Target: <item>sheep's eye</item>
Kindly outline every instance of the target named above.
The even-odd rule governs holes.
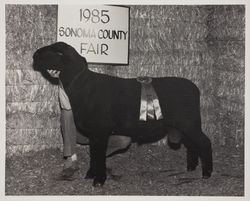
[[[57,52],[58,55],[62,56],[63,54],[61,52]]]

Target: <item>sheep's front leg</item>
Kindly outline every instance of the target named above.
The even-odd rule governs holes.
[[[88,179],[94,179],[93,182],[93,186],[95,187],[99,187],[104,185],[106,178],[106,152],[108,140],[108,136],[102,133],[99,133],[99,135],[96,134],[90,137],[90,167],[87,173],[85,178]]]

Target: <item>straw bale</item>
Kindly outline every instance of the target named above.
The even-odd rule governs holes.
[[[217,92],[217,96],[220,97],[228,99],[232,101],[236,101],[243,102],[244,96],[244,88],[240,86],[242,85],[236,86],[234,85],[236,84],[231,82],[230,85],[232,85],[235,87],[230,87],[228,86],[226,87],[223,85],[218,86]]]
[[[188,51],[178,50],[174,50],[172,54],[174,62],[173,60],[173,64],[175,65],[179,65],[188,66],[195,65],[193,66],[201,65],[202,63],[202,56],[203,52],[197,51]]]
[[[214,145],[220,145],[243,146],[244,140],[244,59],[245,55],[244,38],[245,21],[244,14],[244,6],[217,6],[193,5],[188,6],[178,5],[131,5],[130,10],[130,42],[129,65],[106,65],[90,64],[89,68],[93,71],[125,78],[134,78],[140,76],[150,76],[154,77],[175,76],[191,79],[199,87],[201,94],[201,106],[202,126],[204,131],[209,137]],[[51,147],[61,147],[62,141],[60,134],[60,110],[57,98],[58,89],[32,69],[32,55],[36,49],[56,41],[56,14],[57,6],[51,5],[6,5],[6,12],[6,127],[7,153],[20,153],[32,150],[39,150]],[[164,140],[158,144],[165,144]]]
[[[236,146],[243,146],[244,142],[244,125],[238,125],[236,121],[234,121],[234,118],[239,119],[243,118],[241,117],[243,116],[239,115],[233,113],[231,114],[226,114],[222,116],[223,119],[219,122],[218,123],[218,133],[220,136],[220,144],[224,145],[229,144],[233,144]]]
[[[148,64],[145,61],[144,65],[137,64],[133,63],[128,66],[109,66],[105,68],[101,66],[101,67],[96,66],[94,65],[90,65],[90,70],[101,73],[108,74],[114,76],[126,78],[135,78],[139,76],[163,77],[170,76],[174,76],[185,77],[194,79],[195,77],[196,81],[199,81],[199,75],[202,71],[199,66],[190,66],[176,65],[172,65],[169,61],[168,63],[165,61],[161,59],[159,55],[155,54],[151,58],[157,63],[157,61],[161,62],[162,61],[162,64]],[[139,63],[140,59],[141,58],[137,57],[138,61]],[[126,74],[123,72],[126,71]],[[144,57],[147,58],[147,56]]]
[[[200,77],[201,70],[201,66],[199,65],[186,65],[178,67],[183,70],[183,77],[187,78],[188,79],[189,79],[197,84],[201,82]]]
[[[6,107],[6,111],[8,114],[13,113],[13,114],[21,112],[25,112],[33,114],[51,113],[58,114],[60,110],[58,102],[46,102],[42,101],[44,102],[7,102]]]
[[[144,54],[140,55],[135,54],[131,53],[130,61],[131,61],[130,67],[139,68],[140,70],[138,71],[142,71],[146,69],[144,68],[151,67],[155,69],[158,69],[159,74],[154,72],[152,73],[154,73],[160,77],[162,77],[162,72],[168,71],[171,70],[179,71],[178,75],[183,72],[185,71],[186,73],[191,74],[190,72],[194,69],[199,68],[195,71],[194,77],[197,73],[196,72],[201,72],[201,66],[203,61],[202,56],[203,53],[199,52],[186,52],[179,50],[181,51],[177,51],[167,52],[164,54],[159,54],[152,52],[145,52]],[[164,72],[164,76],[172,74],[177,75],[176,73],[165,74]]]
[[[60,148],[62,151],[62,144],[57,144],[59,143],[54,144],[50,143],[52,144],[44,144],[28,145],[11,145],[6,147],[6,157],[9,157],[13,155],[20,155],[26,152],[35,151],[39,151],[47,149],[56,148]]]
[[[195,40],[199,41],[205,39],[207,35],[207,26],[206,26],[202,24],[192,23],[192,24],[185,22],[177,22],[179,23],[175,23],[175,25],[172,30],[174,40]]]
[[[216,59],[215,68],[225,70],[239,72],[244,72],[244,70],[245,62],[244,64],[245,50],[244,41],[221,41],[216,45],[218,45],[217,48],[218,46],[217,52],[219,52],[218,58]]]
[[[131,34],[130,46],[131,50],[132,50],[139,53],[140,51],[142,55],[146,51],[153,51],[161,53],[172,49],[173,44],[172,40],[166,40],[163,38],[170,38],[169,36],[167,37],[165,36],[164,29],[163,32],[159,31],[158,33],[156,30],[154,34],[158,36],[153,36],[147,35],[143,33],[144,34],[137,33],[139,32],[133,32],[136,34]],[[150,33],[146,33],[149,34],[153,34],[152,32]]]
[[[23,112],[19,112],[17,113],[11,113],[7,115],[6,120],[6,128],[19,129],[29,129],[33,128],[37,129],[46,127],[47,128],[58,128],[60,125],[58,118],[59,120],[59,115],[58,115],[51,113],[47,113],[39,114],[41,113],[36,114],[36,113]]]
[[[222,71],[214,70],[206,71],[211,75],[203,77],[204,71],[201,74],[201,80],[204,79],[208,81],[201,83],[200,87],[202,90],[203,94],[212,94],[216,97],[226,98],[231,100],[238,101],[242,102],[244,98],[244,74],[242,73],[238,73]]]
[[[50,85],[14,85],[12,86],[6,86],[6,101],[9,102],[40,102],[45,101],[50,102],[54,102],[58,101],[58,89],[57,87],[53,87]]]
[[[202,41],[196,41],[180,40],[176,40],[174,41],[173,42],[173,49],[175,50],[192,51],[199,51],[205,53],[207,50],[207,46],[206,42]]]
[[[218,75],[218,81],[219,79],[221,83],[225,86],[227,86],[230,88],[233,87],[234,84],[241,85],[241,86],[239,87],[244,88],[245,74],[244,72],[237,73],[229,71],[221,71],[216,70],[216,74]],[[228,86],[231,83],[233,85]]]
[[[203,66],[202,70],[201,68],[199,74],[197,77],[197,80],[199,84],[199,87],[201,91],[201,95],[203,95],[208,94],[206,95],[211,96],[211,94],[215,93],[216,89],[214,86],[216,85],[217,78],[212,68],[206,67]]]
[[[172,51],[167,51],[161,54],[159,54],[155,52],[148,52],[150,51],[142,52],[134,52],[133,49],[130,53],[130,61],[131,65],[136,65],[140,68],[145,66],[146,65],[152,65],[159,64],[163,65],[165,64],[169,65],[173,64],[173,58]]]
[[[216,121],[220,119],[220,114],[215,112],[214,109],[214,105],[212,104],[210,105],[202,106],[201,109],[201,117],[202,117],[201,119],[204,125],[205,124],[214,124],[212,123],[216,124]],[[209,97],[212,99],[215,97]],[[213,102],[214,104],[214,101]]]
[[[12,70],[6,69],[5,74],[5,85],[16,85],[22,83],[22,74],[21,70]]]
[[[213,66],[215,62],[214,59],[215,61],[213,54],[215,54],[208,50],[207,48],[207,51],[203,52],[202,56],[201,54],[202,58],[202,62],[205,68],[207,68],[207,65],[209,68],[213,68],[211,67]]]
[[[132,5],[130,9],[130,14],[131,18],[170,18],[171,20],[173,13],[174,13],[176,9],[175,6],[159,5]]]
[[[50,44],[51,42],[56,40],[56,11],[57,7],[52,5],[6,5],[6,21],[8,24],[6,27],[6,38],[8,39],[6,42],[6,60],[7,68],[12,68],[16,69],[25,68],[31,68],[31,60],[35,46],[37,48],[42,45]]]
[[[241,128],[237,128],[234,134],[235,138],[234,137],[234,142],[236,145],[236,147],[243,147],[244,145],[244,143],[245,139],[244,141],[245,136],[244,131],[244,127],[239,127]]]
[[[203,124],[202,128],[204,133],[208,136],[211,141],[212,145],[214,145],[219,144],[219,140],[220,136],[218,135],[218,131],[217,126],[213,123],[210,124],[208,123],[204,124]]]
[[[157,21],[153,20],[148,20],[146,21],[144,26],[139,22],[143,20],[136,21],[138,20],[134,20],[131,22],[130,39],[130,49],[134,51],[164,51],[172,48],[172,42],[171,25],[167,24],[163,22],[159,23]]]
[[[216,142],[217,138],[219,137],[218,134],[219,133],[218,126],[214,121],[216,120],[214,119],[204,119],[203,117],[202,122],[202,129],[205,134],[211,139],[212,138],[216,144],[217,143],[219,142]]]
[[[24,102],[26,103],[19,102],[16,102],[12,103],[7,103],[6,106],[6,128],[20,129],[31,128],[58,128],[59,126],[59,108],[58,103],[38,102]]]
[[[49,81],[42,76],[40,72],[37,72],[33,70],[27,69],[7,69],[6,72],[6,86],[23,85],[47,85],[56,84],[56,82],[53,82]]]
[[[31,84],[37,84],[44,85],[44,84],[48,85],[50,84],[43,76],[42,77],[40,72],[33,71],[35,70],[30,70],[22,69],[21,71],[22,79],[22,83],[19,84],[26,84],[24,85]]]
[[[28,145],[45,144],[49,145],[50,144],[57,144],[62,143],[62,138],[61,133],[59,128],[52,129],[44,128],[42,129],[17,129],[19,130],[13,129],[7,129],[6,132],[7,136],[8,134],[8,139],[7,137],[6,142],[7,146],[12,145],[16,146],[19,145]]]
[[[212,22],[212,26],[210,27],[211,31],[211,35],[219,39],[223,39],[227,38],[229,39],[244,40],[245,36],[245,9],[244,5],[226,5],[222,6],[215,6],[214,9],[213,15],[211,20]]]
[[[132,5],[130,10],[130,14],[131,18],[154,18],[167,19],[177,21],[182,21],[197,22],[201,23],[205,22],[206,18],[206,11],[203,6],[183,5]]]
[[[214,99],[211,95],[211,93],[204,95],[204,92],[203,91],[201,92],[202,94],[200,98],[201,106],[202,109],[210,109],[214,107]]]
[[[244,142],[244,64],[245,49],[244,44],[244,6],[211,6],[208,22],[207,23],[209,32],[208,45],[208,51],[215,61],[212,65],[212,71],[215,77],[213,81],[215,90],[213,90],[214,102],[214,106],[213,110],[218,116],[216,123],[217,131],[216,137],[219,136],[217,140],[219,145],[243,146]]]
[[[138,18],[140,19],[135,19],[131,20],[131,38],[133,38],[133,34],[135,34],[143,36],[152,36],[156,38],[161,37],[163,38],[161,39],[167,39],[173,37],[175,41],[176,40],[196,40],[200,41],[206,37],[207,35],[207,26],[204,24],[196,23],[182,22],[178,22],[178,23],[167,20],[163,18],[158,19],[156,18]]]
[[[91,68],[93,71],[100,72],[117,76],[122,77],[127,77],[132,78],[140,76],[163,77],[170,76],[172,76],[183,77],[188,78],[198,83],[199,82],[204,82],[201,78],[200,80],[200,75],[203,71],[200,66],[195,66],[189,65],[191,66],[177,65],[173,65],[169,63],[155,64],[146,64],[146,61],[143,66],[134,64],[127,67],[125,66],[121,66],[117,71],[116,67],[110,68],[110,71],[96,68]],[[116,69],[116,71],[112,71],[112,69]],[[124,74],[125,69],[126,70],[126,74]],[[156,57],[151,57],[154,58]],[[160,57],[159,60],[160,62]]]
[[[178,68],[177,70],[181,72],[185,71],[186,73],[191,74],[190,71],[192,72],[192,69],[201,66],[204,62],[203,52],[193,51],[174,50],[176,51],[168,52],[168,51],[162,54],[157,53],[153,52],[145,52],[140,54],[142,55],[138,55],[138,52],[133,53],[131,50],[130,64],[130,68],[132,66],[136,68],[141,68],[140,72],[149,66],[155,67],[162,68],[157,75],[160,77],[162,76],[162,72],[166,71],[172,68]],[[197,68],[197,72],[201,72],[202,70]],[[186,67],[186,71],[182,69]],[[196,71],[194,75],[198,74],[196,73]],[[206,62],[208,63],[208,61],[204,61]],[[164,75],[168,75],[166,74],[164,73]],[[173,74],[176,75],[176,73]]]
[[[244,102],[242,101],[236,101],[229,99],[221,98],[219,99],[220,101],[220,109],[221,111],[225,111],[230,113],[231,112],[242,114],[244,113]],[[238,121],[243,120],[245,119],[243,118],[239,118]],[[234,116],[233,116],[232,116],[234,120],[238,118]]]
[[[166,30],[166,34],[171,34],[171,30],[175,23],[165,18],[131,18],[130,21],[130,27],[131,33],[137,30],[141,33],[143,32],[147,32],[146,33],[151,30],[152,31],[157,31],[158,29],[162,30]]]

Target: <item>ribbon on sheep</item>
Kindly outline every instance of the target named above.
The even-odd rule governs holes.
[[[147,121],[147,117],[149,119],[154,119],[158,120],[163,118],[163,117],[160,106],[158,97],[151,83],[152,82],[152,78],[148,77],[139,77],[138,76],[137,81],[141,83],[141,98],[140,111],[140,115],[139,120],[143,121]]]

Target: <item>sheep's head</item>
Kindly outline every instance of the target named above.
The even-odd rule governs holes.
[[[39,49],[34,53],[33,58],[33,64],[34,70],[39,71],[44,75],[44,73],[45,75],[47,70],[57,70],[61,72],[60,75],[60,79],[62,80],[63,84],[68,85],[70,82],[74,77],[76,75],[83,70],[88,68],[87,65],[86,59],[80,55],[78,53],[73,47],[63,42],[58,42],[51,45],[46,46]]]

